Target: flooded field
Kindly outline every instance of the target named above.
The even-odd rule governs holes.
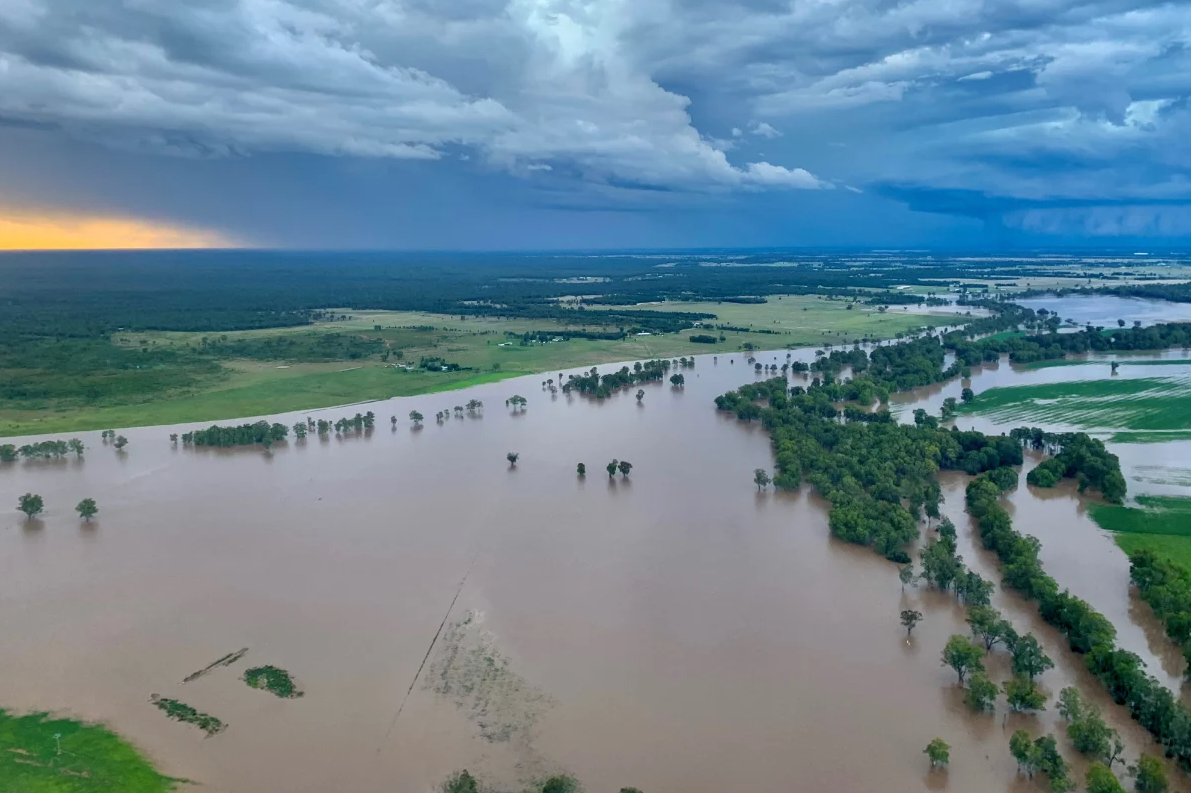
[[[1081,326],[1088,324],[1109,328],[1118,326],[1118,320],[1124,320],[1128,327],[1138,320],[1144,327],[1161,322],[1191,322],[1191,304],[1149,299],[1119,297],[1111,295],[1083,296],[1076,295],[1063,297],[1047,296],[1013,300],[1019,305],[1036,311],[1042,308],[1059,315],[1064,321],[1071,319]]]
[[[0,484],[0,703],[15,709],[48,709],[106,722],[140,746],[166,771],[222,793],[428,792],[451,772],[466,767],[507,790],[563,769],[595,792],[635,785],[648,793],[724,793],[743,790],[1020,791],[1037,789],[1018,774],[1006,744],[1014,728],[1061,732],[1054,706],[1037,716],[971,714],[938,654],[950,633],[966,633],[962,610],[944,595],[900,586],[896,567],[870,551],[831,540],[824,505],[813,493],[757,493],[751,471],[773,464],[762,428],[715,413],[712,398],[755,377],[742,356],[706,356],[686,371],[686,388],[650,384],[640,405],[627,390],[601,403],[542,391],[543,375],[455,392],[308,413],[329,420],[372,408],[379,425],[369,436],[289,441],[271,451],[172,449],[167,427],[128,430],[129,446],[120,454],[89,432],[85,460],[4,465]],[[1023,481],[1011,502],[1018,527],[1042,539],[1047,570],[1116,623],[1122,645],[1149,660],[1152,673],[1177,689],[1181,668],[1144,605],[1129,600],[1127,560],[1087,518],[1073,490],[1030,491]],[[1052,695],[1073,682],[1102,707],[1126,741],[1129,759],[1154,747],[1036,614],[1036,607],[998,589],[993,601],[1019,628],[1037,633],[1057,665],[1040,679]],[[960,529],[960,551],[971,568],[999,583],[995,561],[975,544],[963,506],[964,476],[947,476],[944,509]],[[281,699],[238,680],[246,668],[265,665],[288,669],[305,696]],[[153,695],[180,700],[227,723],[215,736],[167,718],[149,702]],[[936,736],[952,744],[950,771],[930,773],[922,749]],[[433,422],[434,413],[475,398],[486,403],[482,416]],[[30,524],[14,510],[18,494],[41,493],[48,512]],[[937,406],[959,381],[914,395],[898,409]],[[908,642],[897,618],[902,608],[921,609],[926,619]],[[71,511],[84,496],[97,499],[100,517],[84,526]],[[1004,365],[973,374],[979,385],[1016,376]],[[628,479],[603,472],[612,457],[634,463]],[[994,680],[1009,676],[1002,653],[989,664]],[[513,393],[529,397],[524,413],[503,406]],[[404,419],[415,408],[429,418],[420,430]],[[1028,375],[1063,378],[1070,368],[1058,367]],[[761,362],[785,361],[785,352],[759,354]]]

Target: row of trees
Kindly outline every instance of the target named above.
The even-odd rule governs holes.
[[[564,392],[576,391],[602,399],[610,396],[614,390],[640,383],[661,381],[672,364],[670,360],[661,359],[635,363],[631,370],[627,365],[612,374],[600,375],[595,366],[585,374],[569,376],[562,386]],[[684,367],[694,366],[694,359],[683,358],[672,362],[676,365]]]
[[[236,426],[227,426],[213,425],[204,430],[197,430],[181,434],[181,442],[187,446],[233,447],[237,446],[261,444],[268,448],[274,443],[284,440],[288,436],[289,430],[284,424],[262,421]],[[171,440],[176,442],[177,436],[171,434]]]
[[[45,507],[43,498],[39,494],[27,493],[18,498],[18,510],[26,515],[26,519],[31,519],[42,513]],[[90,521],[98,512],[98,508],[94,499],[90,498],[85,498],[76,505],[75,510],[84,521]]]
[[[1147,730],[1183,768],[1191,770],[1191,712],[1167,689],[1144,670],[1145,663],[1135,654],[1115,646],[1116,631],[1110,622],[1084,601],[1059,588],[1058,583],[1043,571],[1038,558],[1040,544],[1035,538],[1023,536],[1013,529],[1010,516],[998,501],[1002,489],[985,473],[973,479],[966,488],[967,511],[974,517],[984,546],[997,554],[1003,565],[1006,584],[1038,602],[1041,617],[1066,635],[1071,650],[1084,655],[1087,667],[1101,682],[1116,703],[1127,707],[1132,718]]]
[[[26,444],[19,447],[12,444],[0,445],[0,462],[14,462],[18,457],[26,459],[60,459],[73,452],[77,457],[82,457],[86,445],[79,438],[73,438],[68,441],[60,440],[49,440],[31,444]]]
[[[1191,573],[1183,566],[1149,550],[1142,550],[1130,555],[1130,570],[1132,582],[1136,585],[1143,600],[1150,605],[1156,615],[1163,624],[1168,637],[1182,648],[1191,674]]]

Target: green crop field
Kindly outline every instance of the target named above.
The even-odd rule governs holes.
[[[1161,431],[1186,432],[1191,414],[1191,376],[1124,379],[1109,378],[1045,384],[991,388],[978,394],[973,402],[960,406],[961,413],[977,413],[1004,422],[1037,422],[1066,425],[1083,429],[1111,429],[1148,431],[1148,440]]]
[[[69,399],[30,401],[0,406],[0,437],[19,435],[233,419],[445,391],[521,375],[612,362],[740,351],[748,342],[763,350],[841,341],[862,336],[889,338],[913,328],[957,322],[958,317],[918,314],[891,309],[884,315],[869,307],[846,310],[844,302],[801,297],[761,304],[672,303],[653,307],[669,311],[696,310],[722,317],[713,323],[778,330],[778,334],[726,331],[722,342],[701,345],[688,339],[699,330],[607,340],[575,339],[521,345],[518,335],[530,332],[556,333],[568,330],[615,331],[594,321],[591,326],[566,325],[558,321],[475,316],[465,317],[419,312],[335,310],[350,319],[304,326],[218,333],[146,332],[114,334],[112,344],[124,355],[142,354],[161,360],[159,388],[95,400]],[[292,342],[295,354],[316,360],[270,360],[260,350],[279,340]],[[464,371],[430,371],[416,367],[421,357],[439,357]],[[325,359],[340,349],[360,354],[357,359]],[[343,345],[324,338],[328,334],[345,336]],[[262,356],[250,359],[234,357],[245,352]],[[229,357],[210,360],[224,350]],[[381,351],[389,353],[387,362],[380,359]]]
[[[162,793],[176,789],[175,781],[158,773],[132,746],[102,726],[86,725],[74,720],[53,718],[44,714],[16,716],[0,708],[0,791],[15,793]]]
[[[1109,367],[1111,361],[1107,359],[1086,360],[1078,357],[1074,358],[1037,361],[1021,365],[1025,369],[1033,370],[1057,367],[1082,366]],[[1115,359],[1121,367],[1142,366],[1187,365],[1191,364],[1191,358],[1134,359],[1118,355]],[[1004,334],[997,334],[998,338]]]
[[[1090,515],[1102,528],[1114,532],[1117,544],[1127,555],[1142,550],[1151,550],[1191,569],[1191,498],[1152,496],[1137,496],[1138,507],[1095,504],[1090,505]]]

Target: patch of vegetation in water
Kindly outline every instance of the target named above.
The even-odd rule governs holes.
[[[480,780],[464,769],[452,775],[437,788],[438,793],[498,793],[498,789]],[[577,779],[567,774],[557,774],[532,784],[522,793],[577,793],[582,789]],[[621,788],[621,793],[641,793],[635,788]]]
[[[1088,429],[1098,428],[1149,431],[1186,430],[1187,415],[1191,415],[1191,377],[1175,377],[1114,379],[1107,376],[1103,379],[992,388],[977,395],[973,402],[958,406],[961,413],[979,413],[999,421],[1025,421],[1068,425]]]
[[[218,668],[231,665],[239,660],[247,653],[249,648],[245,647],[238,651],[226,655],[218,659],[202,669],[191,674],[184,678],[182,682],[188,683],[200,678]]]
[[[161,697],[153,694],[150,701],[170,718],[178,721],[195,725],[211,736],[219,733],[226,729],[226,724],[216,717],[199,711],[191,706],[174,699]]]
[[[243,678],[249,687],[266,690],[281,698],[299,698],[304,696],[304,692],[298,689],[291,676],[286,670],[269,665],[247,669]]]
[[[0,708],[0,790],[15,793],[162,793],[175,790],[179,781],[160,774],[131,744],[102,726],[85,724],[76,720],[53,718],[44,712],[17,716]]]
[[[1139,444],[1162,443],[1174,441],[1191,440],[1191,428],[1182,430],[1152,431],[1126,431],[1113,433],[1107,440],[1113,443],[1135,443]]]

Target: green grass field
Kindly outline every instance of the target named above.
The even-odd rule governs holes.
[[[1093,366],[1106,368],[1110,366],[1110,360],[1097,360],[1091,361],[1079,358],[1038,361],[1020,365],[1024,369],[1033,370],[1057,367],[1076,366]],[[1186,365],[1191,364],[1191,358],[1133,359],[1126,357],[1118,356],[1114,359],[1123,367],[1128,366],[1145,366]]]
[[[1110,429],[1146,431],[1149,438],[1161,431],[1186,431],[1191,413],[1191,376],[1176,376],[1132,379],[1108,378],[1034,385],[998,387],[979,393],[974,401],[960,407],[962,413],[979,413],[999,421],[1041,422],[1067,425],[1084,429]]]
[[[158,773],[131,745],[102,726],[86,725],[74,720],[53,718],[43,714],[16,716],[0,709],[0,791],[8,793],[162,793],[176,789],[175,781]]]
[[[740,351],[748,342],[763,350],[873,337],[890,338],[913,328],[956,323],[960,317],[919,314],[892,309],[883,314],[869,308],[846,310],[844,302],[785,296],[763,305],[676,303],[649,307],[670,311],[694,310],[719,315],[715,323],[775,330],[780,334],[724,331],[725,341],[715,344],[690,343],[691,332],[601,340],[576,339],[524,346],[505,334],[585,328],[563,325],[556,321],[452,316],[428,313],[336,310],[351,319],[308,326],[212,334],[168,332],[119,333],[112,342],[127,350],[192,352],[201,348],[203,337],[228,344],[259,342],[282,335],[302,340],[314,333],[352,334],[383,343],[390,356],[386,364],[375,354],[355,360],[303,361],[226,359],[212,375],[209,362],[191,377],[170,378],[188,385],[94,401],[68,400],[0,405],[0,437],[232,419],[445,391],[521,375],[612,362]],[[416,364],[422,356],[443,358],[470,371],[450,372],[400,369],[393,364]],[[595,323],[588,330],[608,330]]]
[[[1137,496],[1139,507],[1093,504],[1089,507],[1091,516],[1099,526],[1114,533],[1117,544],[1127,555],[1142,550],[1151,550],[1191,569],[1191,497]]]

